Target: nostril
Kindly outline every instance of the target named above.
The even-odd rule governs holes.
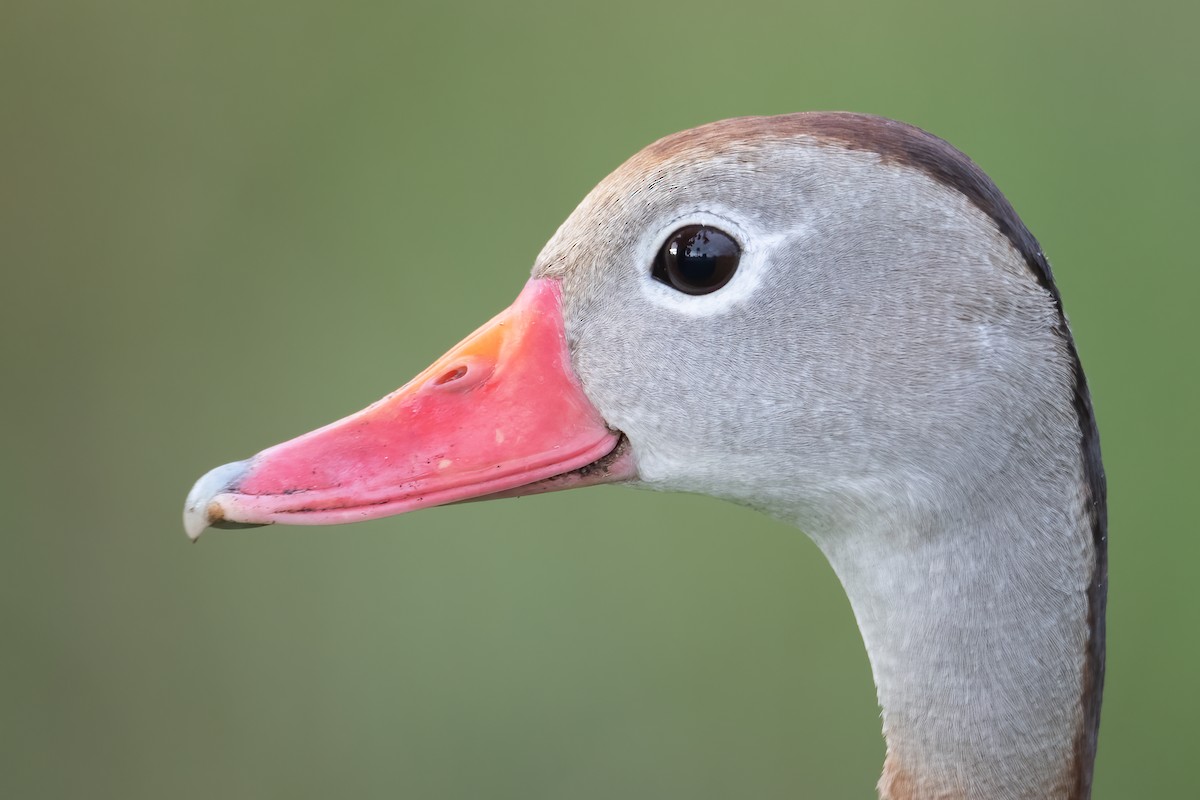
[[[468,371],[467,366],[461,365],[448,371],[439,377],[434,381],[434,385],[443,385],[458,380],[466,375]]]

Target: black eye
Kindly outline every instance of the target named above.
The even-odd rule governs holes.
[[[733,238],[717,228],[699,225],[688,225],[677,230],[668,237],[656,257],[652,273],[654,278],[682,292],[693,295],[701,295],[713,292],[725,285],[736,271],[741,256],[741,248]]]

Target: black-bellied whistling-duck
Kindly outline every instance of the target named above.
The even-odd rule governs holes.
[[[638,153],[592,191],[547,244],[515,303],[412,381],[360,413],[204,475],[188,497],[184,524],[193,539],[209,525],[341,523],[484,496],[512,496],[605,482],[715,495],[790,521],[814,539],[833,565],[852,603],[872,664],[888,747],[879,794],[892,800],[1089,797],[1103,681],[1106,578],[1105,484],[1089,393],[1047,261],[1034,238],[984,172],[950,145],[911,126],[865,115],[821,113],[722,121],[667,137]]]

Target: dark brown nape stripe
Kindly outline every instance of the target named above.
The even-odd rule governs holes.
[[[1021,255],[1036,281],[1051,295],[1059,314],[1056,331],[1065,341],[1074,369],[1074,403],[1080,428],[1082,465],[1085,477],[1086,507],[1093,535],[1095,562],[1088,592],[1090,634],[1085,659],[1081,700],[1083,723],[1075,744],[1071,800],[1085,800],[1090,796],[1104,682],[1107,587],[1107,493],[1098,432],[1088,387],[1050,266],[1040,246],[1006,198],[981,168],[949,143],[914,126],[881,117],[843,112],[820,112],[726,120],[666,137],[647,148],[646,155],[653,159],[665,159],[693,149],[715,149],[756,138],[791,138],[803,136],[850,149],[876,153],[883,161],[917,168],[941,183],[960,192],[991,218]]]
[[[1063,329],[1066,333],[1074,361],[1075,393],[1075,407],[1079,417],[1082,436],[1082,455],[1087,487],[1086,503],[1094,539],[1095,563],[1092,579],[1088,589],[1090,634],[1083,684],[1083,727],[1076,742],[1077,797],[1084,800],[1090,797],[1094,764],[1097,748],[1106,661],[1106,607],[1108,587],[1107,528],[1107,494],[1106,479],[1101,458],[1099,436],[1087,383],[1070,334],[1064,322]]]

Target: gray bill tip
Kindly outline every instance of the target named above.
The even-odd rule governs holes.
[[[249,470],[249,461],[240,461],[223,465],[211,470],[199,479],[188,494],[183,513],[183,522],[185,531],[190,540],[195,541],[206,528],[221,522],[224,518],[223,510],[216,498],[220,494],[231,490]]]

